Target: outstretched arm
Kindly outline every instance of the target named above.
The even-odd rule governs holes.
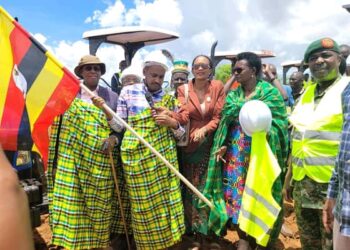
[[[30,220],[27,197],[24,191],[19,185],[17,176],[7,159],[0,145],[0,188],[1,192],[0,201],[0,249],[26,249],[30,250],[34,249],[31,227],[30,226]]]

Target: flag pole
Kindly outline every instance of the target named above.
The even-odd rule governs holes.
[[[103,104],[103,106],[107,112],[111,115],[121,124],[127,129],[135,136],[148,148],[159,158],[160,158],[163,162],[176,176],[180,178],[183,183],[190,189],[204,202],[212,209],[214,208],[214,207],[213,203],[208,200],[198,189],[194,186],[167,160],[153,147],[142,137],[126,122],[121,118],[111,109],[105,104]],[[95,96],[95,94],[90,91],[83,83],[80,83],[81,88],[85,90],[91,97]]]
[[[112,153],[112,149],[109,150],[109,155],[112,171],[114,180],[115,188],[115,192],[116,192],[119,205],[124,228],[126,238],[128,250],[131,250],[131,245],[129,240],[129,236],[127,227],[126,220],[124,213],[123,206],[119,189],[119,184],[116,171],[114,164],[114,161]]]

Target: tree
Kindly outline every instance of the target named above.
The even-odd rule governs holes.
[[[230,78],[231,74],[231,64],[223,64],[216,68],[215,73],[215,79],[220,80],[224,83],[226,83],[229,78]]]

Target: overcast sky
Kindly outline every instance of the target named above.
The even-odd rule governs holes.
[[[177,59],[184,59],[190,62],[198,54],[210,54],[210,47],[214,41],[218,40],[217,51],[235,50],[244,51],[265,49],[274,51],[277,57],[266,61],[274,63],[278,66],[284,61],[301,59],[308,44],[314,40],[326,36],[334,38],[339,44],[350,44],[350,15],[342,6],[350,1],[336,0],[220,0],[153,0],[144,1],[140,0],[130,1],[82,0],[40,1],[28,0],[24,1],[14,0],[2,0],[1,5],[14,16],[19,14],[21,24],[49,49],[53,52],[62,63],[72,70],[81,56],[88,53],[88,43],[81,38],[83,31],[115,26],[143,25],[159,27],[174,31],[180,34],[180,39],[171,42],[144,48],[137,53],[134,59],[134,63],[138,63],[151,51],[165,48],[172,52]],[[107,65],[106,79],[109,80],[112,73],[118,70],[117,64],[123,59],[123,50],[117,46],[107,46],[98,50],[97,54]]]

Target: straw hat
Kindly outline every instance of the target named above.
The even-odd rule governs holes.
[[[106,68],[104,63],[102,63],[98,57],[91,55],[84,55],[80,60],[77,66],[75,67],[74,71],[77,76],[81,78],[82,78],[81,73],[80,75],[81,69],[84,65],[99,65],[101,68],[101,75],[102,75],[106,72]]]

